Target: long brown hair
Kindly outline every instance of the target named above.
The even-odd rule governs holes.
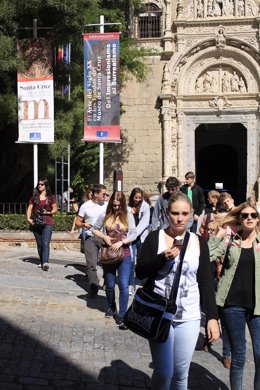
[[[106,213],[104,221],[104,225],[108,228],[112,228],[115,224],[115,223],[119,223],[121,229],[125,231],[129,230],[128,229],[128,218],[127,205],[125,196],[122,192],[116,191],[111,195],[106,211]],[[120,208],[119,209],[115,211],[113,207],[113,202],[117,200],[120,204]]]

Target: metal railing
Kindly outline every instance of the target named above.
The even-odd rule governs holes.
[[[6,232],[10,232],[29,231],[29,225],[26,219],[26,212],[28,205],[27,203],[0,203],[0,231]],[[73,220],[76,214],[73,210],[70,212],[64,210],[63,212],[59,211],[54,215],[54,231],[69,231],[72,225]]]

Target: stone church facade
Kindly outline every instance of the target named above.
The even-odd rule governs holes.
[[[124,175],[124,191],[128,192],[135,186],[140,186],[152,194],[157,193],[158,185],[163,184],[169,175],[176,176],[183,181],[186,171],[196,171],[197,181],[206,189],[212,189],[219,183],[239,201],[252,194],[257,187],[259,175],[259,129],[260,77],[260,1],[252,0],[195,0],[181,1],[160,0],[145,3],[143,9],[132,13],[132,31],[137,43],[155,51],[146,61],[150,69],[147,79],[141,83],[131,79],[122,92],[121,98],[124,112],[121,118],[122,136],[123,140],[121,162]]]

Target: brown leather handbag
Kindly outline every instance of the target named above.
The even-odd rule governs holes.
[[[102,244],[102,245],[99,252],[99,262],[103,264],[103,265],[107,264],[107,265],[111,264],[115,264],[122,261],[124,257],[124,250],[123,246],[118,249],[118,250],[114,252],[110,249],[112,248],[106,244]]]
[[[101,264],[108,264],[106,265],[114,264],[118,263],[122,261],[124,257],[124,249],[122,245],[116,252],[112,251],[110,246],[109,246],[104,242],[101,246],[100,250],[99,251],[99,260]],[[111,241],[113,244],[122,240],[121,236],[121,232],[118,230],[112,231],[112,235],[110,235]]]

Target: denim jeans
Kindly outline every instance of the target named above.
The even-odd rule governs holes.
[[[232,306],[233,307],[221,308],[221,321],[224,323],[230,343],[232,360],[230,372],[230,382],[231,390],[242,390],[243,373],[246,357],[246,323],[247,325],[251,336],[255,363],[255,367],[254,390],[260,390],[260,316],[254,316],[252,310],[249,310],[242,307]]]
[[[141,250],[142,246],[142,244],[140,240],[138,240],[131,244],[132,250],[132,264],[130,276],[129,281],[129,285],[134,286],[137,284],[141,283],[140,282],[135,276],[135,270],[136,258],[139,254]]]
[[[41,265],[48,263],[49,259],[50,251],[50,244],[52,233],[52,225],[45,225],[44,228],[33,229],[33,233],[35,237],[37,245],[37,248],[40,259]]]
[[[165,343],[149,342],[153,361],[154,369],[152,377],[152,383],[151,390],[187,390],[189,369],[192,358],[196,345],[200,329],[200,320],[193,320],[195,321],[179,322],[173,322],[168,338]]]
[[[124,257],[123,261],[119,263],[111,265],[103,265],[103,269],[105,282],[106,286],[106,295],[108,302],[109,306],[115,306],[115,291],[116,277],[116,273],[118,273],[118,279],[117,279],[119,290],[119,317],[123,317],[127,309],[129,297],[129,280],[131,269],[132,264],[132,260],[131,256],[126,256],[128,257]]]

